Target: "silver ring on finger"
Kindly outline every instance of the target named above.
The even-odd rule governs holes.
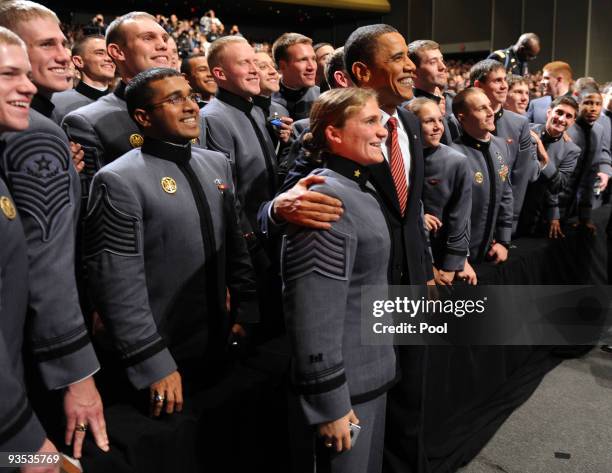
[[[154,398],[154,402],[159,403],[163,403],[165,399],[165,398],[162,394],[156,393],[155,392]]]
[[[86,423],[82,422],[76,425],[75,430],[77,432],[81,432],[85,433],[86,432],[88,427]]]

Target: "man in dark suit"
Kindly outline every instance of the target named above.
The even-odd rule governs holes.
[[[389,130],[389,137],[382,149],[386,161],[371,167],[371,181],[379,193],[390,229],[393,257],[389,269],[389,283],[394,284],[422,284],[433,279],[432,263],[426,240],[421,197],[424,175],[420,125],[415,115],[399,106],[413,97],[413,80],[415,76],[415,66],[408,56],[408,47],[402,35],[389,25],[380,24],[361,27],[354,31],[345,44],[345,62],[348,73],[356,86],[373,89],[377,92],[384,124]],[[385,465],[391,471],[407,471],[417,460],[422,431],[420,408],[423,391],[422,379],[424,352],[423,347],[399,347],[398,358],[403,378],[389,393],[385,455]],[[330,222],[341,218],[341,201],[309,191],[308,186],[325,181],[319,176],[305,176],[318,165],[300,157],[296,162],[275,200],[260,207],[259,220],[263,232],[272,237],[283,227],[279,223],[284,222],[324,229],[330,229]]]
[[[58,123],[70,112],[95,101],[109,92],[109,85],[114,78],[115,66],[106,49],[105,37],[99,35],[85,37],[76,42],[72,49],[72,62],[82,77],[76,87],[53,95],[52,102],[55,106],[54,112]]]

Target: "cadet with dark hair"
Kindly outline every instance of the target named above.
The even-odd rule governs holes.
[[[541,169],[547,164],[546,155],[538,155],[530,134],[528,120],[524,117],[508,110],[504,110],[503,106],[506,101],[508,90],[505,70],[499,62],[490,59],[486,59],[475,64],[470,71],[470,81],[474,87],[482,89],[489,99],[492,108],[494,112],[494,121],[495,129],[491,132],[504,140],[507,144],[509,154],[503,156],[510,171],[509,181],[511,185],[514,205],[513,233],[516,229],[528,183],[534,181],[538,178]]]
[[[470,167],[472,186],[472,204],[470,220],[470,235],[469,262],[481,262],[488,259],[496,263],[501,263],[507,260],[512,227],[513,197],[509,181],[510,169],[507,162],[508,148],[506,141],[492,134],[495,129],[494,114],[489,97],[480,89],[471,87],[463,90],[455,98],[453,105],[453,112],[462,126],[463,132],[460,139],[451,146],[466,156]]]
[[[538,36],[533,33],[523,33],[519,38],[515,44],[503,50],[498,50],[491,53],[487,59],[493,59],[503,64],[504,69],[509,73],[521,76],[528,76],[528,63],[536,58],[540,51],[540,41]]]
[[[70,147],[66,136],[55,122],[35,110],[29,109],[29,127],[24,131],[4,133],[2,137],[6,144],[0,166],[22,222],[26,239],[29,265],[29,293],[28,310],[31,316],[28,326],[28,336],[32,360],[27,365],[30,369],[27,377],[37,412],[51,436],[62,437],[62,405],[66,419],[65,432],[61,441],[72,445],[73,455],[79,459],[87,429],[91,428],[97,444],[103,450],[109,450],[102,404],[93,377],[99,365],[88,335],[80,305],[75,277],[75,233],[78,221],[80,188],[78,175],[72,163]],[[0,25],[6,25],[16,33],[27,38],[28,52],[33,66],[32,80],[42,94],[40,104],[52,105],[48,99],[53,91],[63,90],[67,75],[60,66],[65,66],[64,36],[55,13],[40,4],[23,0],[0,3]],[[24,109],[17,104],[11,106],[15,113],[23,113]]]
[[[105,388],[119,392],[120,400],[132,400],[135,390],[147,389],[153,415],[159,415],[163,408],[169,414],[182,409],[184,391],[212,384],[224,369],[218,358],[230,332],[231,322],[238,324],[252,323],[258,320],[254,275],[236,214],[229,163],[223,155],[191,146],[191,141],[200,134],[199,110],[186,80],[175,69],[154,68],[137,75],[126,88],[127,109],[145,137],[142,147],[126,154],[104,167],[94,177],[85,225],[85,259],[88,265],[93,300],[108,330],[107,334],[118,352],[122,368],[109,364],[103,370],[112,381]],[[114,370],[125,368],[132,388],[125,388]],[[231,295],[231,318],[226,310],[226,287]],[[240,325],[234,325],[231,332],[244,333]]]
[[[591,219],[591,211],[602,204],[601,192],[606,189],[610,174],[612,176],[611,155],[609,145],[609,137],[604,136],[605,130],[597,121],[600,115],[602,107],[602,97],[599,89],[585,88],[580,92],[578,116],[574,125],[568,129],[568,134],[572,140],[582,151],[568,185],[559,196],[561,220],[565,220],[577,214],[580,222],[590,229],[594,229]]]
[[[308,118],[311,105],[318,97],[320,93],[319,87],[315,85],[317,70],[316,54],[312,46],[312,39],[297,33],[285,33],[276,39],[272,47],[272,54],[281,75],[280,92],[273,94],[273,100],[289,111],[290,117],[294,120]]]
[[[552,103],[547,115],[546,125],[534,124],[531,129],[538,148],[538,153],[546,153],[548,157],[548,165],[542,170],[542,174],[537,181],[529,185],[520,217],[518,235],[546,234],[550,238],[564,238],[560,223],[560,214],[558,196],[567,186],[581,153],[581,149],[571,141],[564,139],[564,134],[575,122],[578,111],[578,105],[573,98],[565,96],[559,96]]]
[[[199,95],[198,100],[198,105],[201,109],[213,99],[218,89],[217,85],[212,74],[205,55],[202,53],[193,54],[182,60],[181,67],[181,72],[188,81],[193,91]]]
[[[329,86],[326,81],[325,76],[325,67],[329,59],[334,51],[334,47],[328,43],[324,42],[322,43],[318,43],[313,46],[313,49],[315,53],[317,65],[317,70],[316,74],[315,85],[319,86],[322,92],[329,90]]]
[[[70,112],[95,101],[108,93],[110,83],[114,79],[115,65],[106,50],[105,36],[96,35],[85,37],[77,41],[72,49],[72,61],[81,77],[80,81],[75,88],[52,95],[52,101],[55,106],[55,113],[60,121]]]

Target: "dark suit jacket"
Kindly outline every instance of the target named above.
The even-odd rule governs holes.
[[[424,175],[424,163],[421,134],[419,121],[413,113],[398,107],[398,114],[409,137],[411,159],[408,202],[404,218],[401,214],[389,165],[387,161],[370,167],[371,171],[371,181],[381,197],[392,236],[392,252],[397,252],[400,244],[405,250],[404,262],[391,265],[389,278],[390,284],[420,284],[433,277],[431,257],[427,247],[422,218],[422,205],[421,200]],[[300,152],[277,195],[293,187],[298,180],[306,176],[313,170],[320,166],[312,162]],[[270,202],[262,203],[258,215],[258,221],[262,234],[275,237],[278,227],[268,219]]]

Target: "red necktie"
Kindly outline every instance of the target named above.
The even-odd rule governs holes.
[[[391,172],[395,187],[398,200],[400,207],[401,215],[404,216],[407,203],[408,190],[405,172],[404,162],[398,138],[398,122],[396,118],[392,117],[387,121],[390,134],[390,164]]]

